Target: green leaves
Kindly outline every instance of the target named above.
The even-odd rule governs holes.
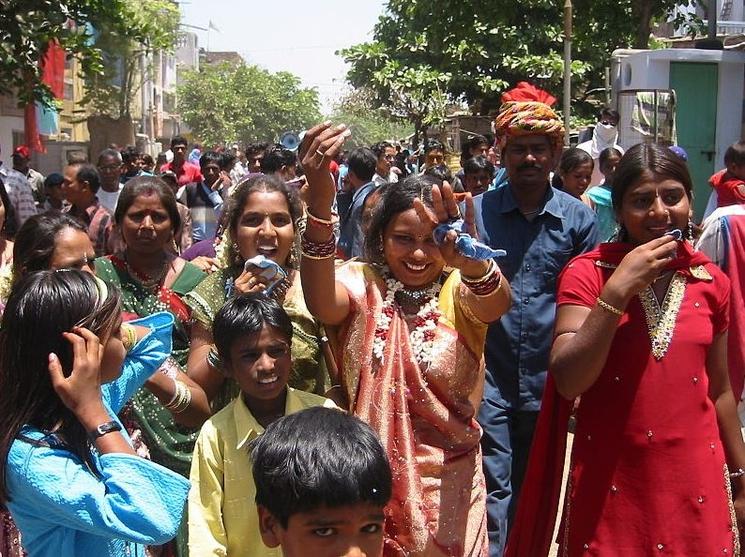
[[[203,65],[199,72],[191,71],[184,75],[178,90],[178,109],[185,122],[191,127],[196,138],[209,145],[228,144],[236,142],[247,143],[260,140],[277,139],[285,131],[298,132],[321,120],[317,90],[301,87],[299,78],[288,72],[271,73],[256,66],[241,64],[237,66],[227,63],[214,65]]]
[[[396,113],[401,112],[396,105],[402,95],[424,96],[443,94],[449,102],[464,100],[485,115],[496,109],[502,92],[519,81],[527,79],[559,96],[562,90],[563,56],[563,2],[558,0],[459,0],[388,0],[385,12],[375,27],[372,42],[352,46],[339,53],[350,66],[347,78],[352,86],[366,88],[373,92],[375,106],[385,107]],[[667,18],[676,6],[692,5],[696,0],[573,0],[574,12],[573,63],[573,89],[578,92],[603,86],[604,72],[614,49],[631,46],[642,37],[648,37],[651,23]],[[409,99],[411,104],[421,107],[414,99]],[[415,121],[416,114],[411,113],[411,121]]]
[[[171,49],[176,41],[179,18],[178,6],[167,0],[5,0],[0,11],[0,94],[16,95],[22,103],[38,100],[50,104],[52,98],[49,90],[41,81],[40,61],[50,40],[56,39],[69,54],[78,57],[89,88],[87,99],[95,110],[110,112],[112,100],[116,95],[112,88],[112,73],[107,71],[111,65],[104,62],[106,55],[116,55],[135,60],[140,50]],[[128,106],[128,99],[116,98],[115,107]]]

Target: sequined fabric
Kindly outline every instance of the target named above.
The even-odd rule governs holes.
[[[175,423],[171,414],[149,390],[140,388],[122,412],[138,454],[148,454],[152,460],[188,477],[192,451],[199,429],[187,428]],[[173,348],[171,356],[181,368],[185,369],[189,343],[189,335],[183,318],[186,307],[181,300],[181,295],[194,288],[206,275],[188,262],[174,282],[170,291],[170,304],[163,297],[147,290],[138,281],[131,277],[124,266],[116,264],[119,260],[113,257],[96,259],[96,272],[99,277],[119,287],[122,293],[122,310],[142,317],[161,311],[168,311],[174,315],[175,321],[172,334]]]
[[[354,414],[369,423],[378,434],[387,452],[393,472],[393,497],[386,511],[385,556],[425,556],[430,557],[487,556],[488,550],[485,510],[485,484],[481,468],[480,431],[469,396],[483,385],[482,355],[486,326],[469,318],[461,308],[460,281],[457,271],[450,276],[440,294],[441,319],[438,325],[432,363],[427,367],[418,365],[410,345],[408,323],[399,311],[395,312],[388,333],[383,367],[371,356],[375,316],[382,306],[385,284],[379,274],[369,265],[351,263],[340,269],[336,277],[349,289],[353,307],[349,317],[339,331],[341,372]]]
[[[710,263],[704,264],[706,274],[680,263],[662,305],[648,292],[632,299],[617,327],[606,363],[597,381],[583,394],[576,415],[576,426],[563,520],[560,556],[599,555],[635,556],[659,554],[685,556],[737,555],[738,549],[734,539],[730,497],[722,473],[726,462],[714,406],[710,398],[706,359],[714,337],[728,328],[728,280]],[[596,265],[597,251],[573,259],[560,278],[558,303],[591,307],[613,271],[610,265]]]

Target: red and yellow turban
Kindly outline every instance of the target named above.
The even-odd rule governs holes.
[[[522,81],[516,88],[502,95],[503,103],[495,120],[495,131],[503,146],[509,137],[540,134],[549,136],[555,146],[562,147],[564,135],[564,127],[561,120],[550,106],[557,100],[549,94]]]

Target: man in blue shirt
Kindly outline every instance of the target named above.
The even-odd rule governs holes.
[[[495,248],[506,249],[507,255],[499,260],[500,268],[512,287],[513,305],[509,312],[489,327],[485,349],[486,377],[483,399],[478,418],[484,432],[482,439],[483,460],[487,486],[487,512],[491,557],[501,557],[506,543],[508,528],[520,490],[545,383],[555,315],[555,290],[558,274],[571,258],[594,247],[597,236],[593,211],[579,201],[549,186],[549,175],[560,155],[563,126],[549,106],[538,101],[504,104],[496,121],[499,134],[503,139],[502,162],[507,171],[508,182],[504,187],[489,191],[475,198],[476,223],[481,240]]]
[[[364,237],[362,229],[362,214],[367,196],[377,187],[373,181],[377,163],[377,157],[371,149],[365,148],[357,148],[350,153],[348,159],[348,171],[346,182],[351,190],[351,202],[349,208],[340,217],[340,234],[338,246],[346,258],[359,257],[364,256]]]

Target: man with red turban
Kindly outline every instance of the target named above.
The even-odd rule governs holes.
[[[594,213],[580,201],[550,186],[549,176],[560,156],[564,130],[560,119],[550,106],[556,100],[548,94],[526,83],[521,83],[517,88],[503,95],[503,104],[494,124],[502,147],[502,165],[506,168],[508,180],[505,185],[475,198],[476,222],[481,241],[508,253],[497,262],[511,286],[513,305],[509,312],[489,327],[486,344],[486,377],[483,399],[478,418],[483,430],[482,444],[484,469],[487,486],[487,510],[491,557],[502,557],[510,521],[520,490],[546,378],[555,311],[555,284],[559,273],[571,258],[594,247],[597,236]]]

